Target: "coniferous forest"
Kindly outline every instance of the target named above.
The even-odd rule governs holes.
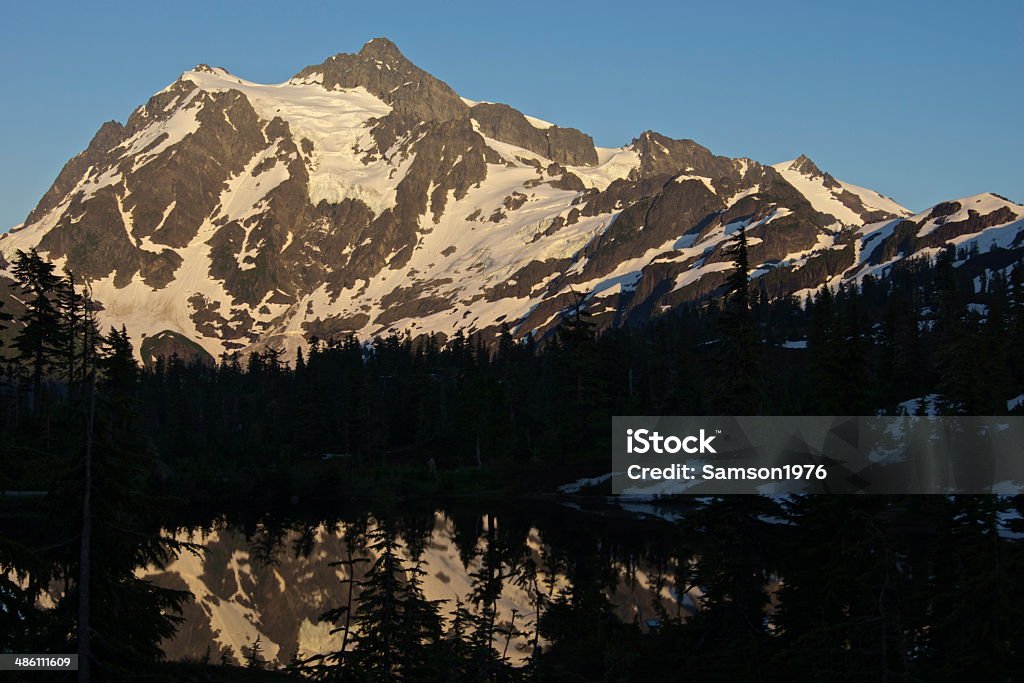
[[[700,680],[1016,680],[1024,669],[1024,552],[1020,497],[736,496],[692,501],[670,522],[594,521],[581,512],[510,514],[509,501],[553,501],[559,484],[609,472],[612,415],[867,415],[936,410],[941,414],[1000,415],[1023,410],[1012,399],[1024,392],[1024,263],[981,274],[966,271],[955,249],[896,265],[886,276],[797,299],[771,299],[750,275],[742,229],[731,244],[735,270],[717,297],[666,313],[645,325],[597,329],[582,297],[568,296],[561,326],[548,339],[519,339],[507,328],[495,338],[472,336],[311,339],[291,358],[272,348],[221,357],[215,364],[172,355],[142,368],[125,328],[100,329],[88,288],[35,253],[20,253],[14,267],[22,311],[0,314],[3,364],[0,409],[0,490],[11,492],[0,501],[0,652],[78,652],[95,680],[597,681]],[[343,600],[327,606],[320,618],[334,629],[331,653],[293,652],[269,662],[257,639],[240,660],[223,653],[167,662],[162,645],[180,628],[189,590],[156,585],[138,572],[205,549],[178,532],[234,516],[275,553],[310,553],[310,546],[284,547],[285,530],[309,537],[313,523],[345,528],[346,553],[325,559],[339,570]],[[422,559],[438,509],[453,518],[472,588],[453,605],[426,597]],[[640,559],[674,587],[677,610],[658,603],[632,621],[615,612],[613,587],[638,569]],[[514,584],[529,597],[533,612],[509,623],[497,614],[503,587]],[[512,635],[529,645],[520,661],[508,656]],[[573,497],[603,501],[607,492],[597,485]],[[532,527],[541,532],[541,551],[525,542]]]

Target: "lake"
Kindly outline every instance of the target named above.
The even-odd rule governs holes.
[[[398,538],[402,558],[421,561],[423,591],[427,599],[441,601],[441,613],[451,619],[459,603],[472,603],[472,594],[485,581],[501,583],[495,606],[497,624],[494,647],[513,664],[521,663],[530,653],[535,632],[538,597],[544,605],[570,595],[585,574],[587,585],[598,585],[620,620],[655,629],[660,613],[685,619],[699,601],[697,589],[678,590],[676,575],[680,561],[673,551],[679,530],[669,519],[676,515],[641,502],[585,504],[570,500],[459,501],[445,504],[404,502],[399,506],[347,505],[332,513],[296,508],[273,514],[256,514],[241,510],[212,513],[200,519],[186,521],[172,534],[205,547],[200,554],[184,553],[163,570],[148,567],[138,572],[160,585],[191,591],[177,635],[163,646],[169,659],[241,660],[258,637],[263,656],[270,664],[287,664],[297,652],[300,657],[340,650],[341,633],[330,633],[336,625],[318,620],[325,611],[345,604],[351,576],[360,581],[375,554],[365,547],[365,533],[384,525]]]

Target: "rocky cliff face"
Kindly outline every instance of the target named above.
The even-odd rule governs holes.
[[[505,104],[478,103],[469,111],[480,133],[492,139],[526,149],[560,164],[594,166],[598,163],[597,152],[592,139],[587,135],[575,129],[541,124],[531,121],[521,113]]]
[[[449,86],[412,64],[391,41],[384,38],[370,40],[357,54],[339,54],[331,57],[322,64],[308,67],[297,74],[296,80],[317,80],[328,91],[363,88],[391,107],[394,114],[409,121],[432,121],[439,122],[469,119],[469,108]]]
[[[774,297],[857,278],[950,242],[1020,249],[1023,207],[989,194],[946,203],[917,216],[880,194],[836,180],[805,157],[773,166],[718,156],[691,140],[676,140],[648,131],[620,149],[597,148],[587,134],[534,119],[506,105],[464,100],[446,84],[415,66],[390,41],[375,38],[355,54],[340,54],[304,69],[286,83],[261,86],[204,64],[184,74],[121,123],[105,123],[86,150],[71,159],[23,225],[0,238],[0,267],[19,249],[34,247],[91,283],[108,323],[126,323],[132,337],[191,340],[213,355],[268,344],[293,349],[307,337],[354,334],[480,332],[488,339],[506,325],[518,336],[546,334],[578,293],[603,326],[642,320],[687,301],[717,294],[730,266],[722,246],[741,225],[748,231],[757,284]]]

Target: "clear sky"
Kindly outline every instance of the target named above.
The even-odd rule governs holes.
[[[837,178],[875,189],[916,210],[943,200],[990,190],[1024,202],[1024,2],[1017,0],[842,2],[683,2],[634,0],[611,2],[448,1],[407,3],[376,0],[357,1],[57,2],[4,2],[0,39],[0,229],[22,222],[68,158],[84,148],[102,121],[125,120],[131,111],[196,63],[210,63],[254,82],[279,82],[336,52],[356,52],[370,37],[387,36],[414,62],[471,99],[506,102],[531,115],[586,131],[602,146],[619,147],[647,129],[700,142],[716,153],[774,163],[805,153]]]

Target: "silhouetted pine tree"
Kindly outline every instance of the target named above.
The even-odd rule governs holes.
[[[0,652],[30,652],[38,649],[40,643],[45,641],[47,631],[50,627],[47,623],[47,615],[39,609],[37,601],[41,598],[44,587],[28,580],[31,575],[42,570],[38,556],[24,545],[0,535]]]
[[[843,345],[840,357],[844,376],[838,379],[837,387],[842,397],[842,405],[836,414],[859,415],[873,415],[877,405],[877,392],[874,384],[875,378],[869,360],[869,327],[865,320],[860,291],[856,284],[848,286],[844,284],[840,286],[839,333]]]
[[[261,636],[257,635],[257,637],[249,647],[245,649],[244,656],[245,668],[252,669],[262,668],[266,663],[263,657],[263,648],[261,644]]]
[[[317,680],[344,679],[355,666],[352,661],[354,654],[349,646],[353,635],[352,619],[356,605],[357,569],[360,565],[371,562],[370,558],[356,558],[353,553],[355,545],[364,541],[362,532],[351,526],[345,530],[344,539],[346,558],[329,563],[331,567],[339,568],[345,574],[341,582],[345,587],[346,598],[344,603],[323,613],[318,617],[318,621],[334,625],[330,632],[332,636],[340,634],[340,641],[338,649],[325,654],[313,655],[299,662],[297,668],[304,676]]]
[[[715,498],[687,518],[682,526],[698,540],[694,551],[700,557],[692,579],[703,591],[700,611],[693,617],[693,627],[699,632],[702,643],[701,654],[723,680],[750,680],[758,677],[767,645],[767,609],[769,601],[767,588],[775,569],[771,551],[773,526],[764,519],[778,515],[778,503],[768,498],[751,496],[726,496]]]
[[[386,681],[444,680],[442,671],[437,669],[433,651],[441,641],[442,632],[437,602],[427,600],[423,595],[421,581],[424,571],[418,563],[407,563],[401,559],[396,541],[385,523],[367,532],[368,550],[376,555],[365,575],[358,583],[359,591],[351,623],[352,631],[346,636],[352,643],[352,653],[342,658],[347,673],[355,680]]]
[[[507,676],[506,665],[501,654],[495,649],[495,640],[499,636],[498,615],[498,602],[505,584],[510,575],[508,557],[509,548],[503,541],[497,529],[497,517],[487,513],[484,518],[486,544],[476,554],[470,564],[476,568],[470,571],[470,593],[456,618],[460,620],[464,631],[468,658],[463,664],[468,680],[495,681],[505,680]]]
[[[844,345],[837,313],[835,296],[830,288],[824,287],[816,293],[808,305],[809,309],[810,324],[807,342],[808,354],[807,393],[809,401],[804,408],[811,414],[826,415],[846,414],[841,401],[841,384],[848,380],[842,364],[843,349]]]
[[[940,394],[939,409],[941,413],[958,415],[977,414],[977,383],[980,379],[977,372],[977,319],[969,315],[963,292],[958,285],[954,267],[955,251],[950,245],[938,256],[932,300],[933,322],[934,364],[938,377],[937,388]]]
[[[750,307],[751,301],[749,281],[750,268],[745,230],[742,226],[729,241],[726,249],[733,262],[733,269],[725,281],[723,293],[723,307],[718,319],[719,345],[717,356],[717,402],[721,411],[734,415],[754,415],[760,413],[762,402],[762,392],[760,366],[760,352],[761,340]]]
[[[1018,350],[1010,355],[1010,370],[1014,389],[1024,388],[1024,355],[1018,351],[1024,347],[1024,263],[1018,262],[1011,271],[1009,278],[1009,308],[1008,319],[1010,348]]]
[[[21,325],[15,337],[13,347],[17,350],[19,362],[27,369],[32,393],[31,406],[36,409],[41,398],[42,384],[45,377],[59,365],[63,348],[62,323],[57,301],[61,278],[55,274],[55,267],[32,249],[27,253],[18,249],[12,270],[24,300],[25,312],[18,318]]]
[[[73,450],[67,474],[58,482],[52,496],[51,524],[57,537],[74,538],[76,542],[52,548],[53,578],[68,583],[69,589],[58,599],[55,611],[67,623],[77,624],[82,667],[90,667],[98,680],[114,680],[139,673],[164,657],[159,643],[173,635],[180,620],[180,607],[188,592],[159,587],[137,573],[140,568],[162,569],[183,551],[194,548],[162,533],[166,502],[145,493],[153,466],[136,414],[138,370],[128,336],[115,330],[102,341],[103,349],[89,373],[100,372],[74,419],[78,428],[68,437]],[[82,632],[90,634],[83,650]]]
[[[911,284],[901,279],[893,282],[885,298],[885,309],[879,346],[879,376],[884,385],[882,405],[894,409],[897,403],[926,393],[928,376],[927,357],[923,344],[919,313]]]
[[[1024,657],[1020,647],[1024,612],[1018,575],[1021,558],[1019,541],[1017,547],[1002,534],[1000,518],[1012,508],[1012,502],[1008,497],[990,496],[957,496],[940,499],[946,513],[942,518],[934,514],[925,520],[936,527],[938,537],[932,571],[931,601],[922,629],[921,650],[928,654],[922,663],[922,678],[933,680],[1008,680],[1007,673],[1018,670]]]
[[[82,357],[86,341],[84,320],[86,320],[85,297],[77,292],[74,274],[67,271],[56,289],[56,305],[60,319],[61,345],[61,363],[60,375],[69,386],[84,379],[84,367]]]
[[[4,341],[1,333],[8,328],[8,323],[13,320],[13,315],[4,311],[5,302],[0,299],[0,348],[4,347]]]
[[[565,436],[570,437],[560,441],[564,452],[576,455],[591,444],[594,430],[607,428],[596,415],[598,406],[605,400],[605,394],[600,369],[600,362],[595,337],[595,325],[592,314],[587,310],[585,296],[571,291],[571,300],[557,333],[558,346],[554,352],[559,356],[564,377],[560,383],[558,400],[565,423]]]
[[[978,381],[974,388],[976,399],[974,410],[983,415],[1004,415],[1007,408],[1007,400],[1016,395],[1010,358],[1013,353],[1011,342],[1012,330],[1009,314],[1010,301],[1007,280],[1001,273],[995,272],[989,280],[983,320],[979,321],[978,358],[979,364]]]
[[[925,563],[917,565],[922,553],[907,554],[907,538],[920,539],[922,549],[943,547],[928,526],[923,524],[897,499],[881,497],[810,496],[793,497],[785,503],[790,524],[780,528],[784,546],[792,550],[780,555],[781,586],[777,594],[778,604],[771,619],[778,635],[775,662],[782,677],[847,680],[906,680],[915,633],[914,618],[927,622],[926,612],[936,608],[928,599],[935,587],[925,583],[933,570]],[[924,496],[917,501],[929,503]]]

